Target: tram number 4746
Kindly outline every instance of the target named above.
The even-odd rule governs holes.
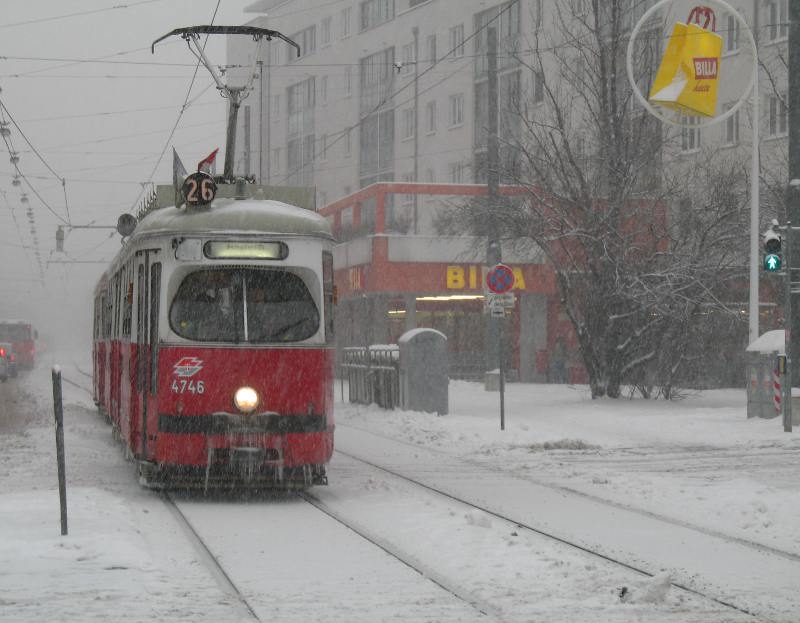
[[[204,394],[204,382],[202,381],[187,380],[183,379],[182,380],[174,379],[171,386],[172,392],[182,394],[188,392],[192,394]]]

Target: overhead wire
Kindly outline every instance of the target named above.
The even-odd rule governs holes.
[[[21,171],[20,174],[34,193],[46,207],[64,223],[69,224],[70,220],[69,206],[66,189],[66,181],[54,170],[28,138],[14,118],[0,97],[0,109],[11,121],[19,133],[34,153],[49,171],[61,182],[64,194],[66,220],[59,216],[55,212],[40,195],[30,182]],[[18,165],[17,170],[19,171]]]
[[[120,4],[109,7],[61,15],[46,17],[6,24],[0,24],[0,29],[23,26],[76,17],[122,9],[126,9],[146,4],[150,4],[165,1],[163,0],[140,0],[140,1],[127,4]]]

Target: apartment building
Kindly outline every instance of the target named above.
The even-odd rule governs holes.
[[[405,314],[407,328],[413,327],[415,294],[448,294],[440,279],[402,288],[383,283],[378,294],[363,271],[375,255],[352,252],[375,232],[376,207],[372,199],[363,204],[346,199],[375,183],[432,184],[437,192],[387,192],[382,200],[380,236],[392,244],[405,236],[402,262],[421,256],[446,271],[464,259],[458,244],[430,245],[443,237],[437,226],[437,210],[456,201],[442,194],[442,184],[470,185],[486,183],[487,124],[487,24],[492,23],[498,35],[499,128],[502,170],[508,183],[519,169],[518,154],[509,146],[523,131],[519,110],[535,115],[538,108],[547,106],[544,85],[558,75],[560,59],[547,51],[559,47],[559,29],[564,20],[585,20],[590,0],[338,0],[257,0],[245,9],[255,17],[248,24],[278,30],[300,44],[300,54],[278,39],[265,46],[254,90],[240,110],[235,170],[268,185],[315,186],[318,209],[339,205],[342,212],[329,215],[341,240],[336,266],[356,302],[359,294],[372,293],[381,301],[357,312],[376,317]],[[778,186],[785,182],[788,126],[785,65],[788,30],[788,0],[727,0],[753,29],[762,66],[758,82],[763,173]],[[749,100],[736,115],[717,125],[703,129],[663,127],[663,166],[690,166],[699,158],[718,157],[750,162],[752,107]],[[515,336],[534,334],[538,337],[516,347],[514,358],[522,379],[542,379],[546,365],[529,363],[546,357],[556,338],[566,331],[549,276],[519,292]],[[752,72],[753,58],[746,34],[733,15],[716,10],[716,31],[723,36],[723,58],[718,111],[735,106]],[[227,47],[232,81],[251,61],[255,45],[241,37],[230,37]],[[629,0],[626,27],[631,28],[656,0]],[[684,20],[695,3],[676,0],[662,21]],[[540,271],[543,260],[534,249],[527,255],[512,255],[522,269]],[[355,343],[366,338],[351,332],[344,339]],[[415,251],[407,237],[416,237],[421,247]],[[481,284],[469,291],[481,295]],[[568,94],[571,84],[559,86]]]

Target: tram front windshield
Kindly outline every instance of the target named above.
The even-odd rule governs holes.
[[[169,317],[171,329],[183,338],[204,342],[226,342],[277,343],[303,341],[314,335],[319,327],[320,314],[311,294],[300,276],[284,270],[247,268],[236,268],[201,270],[188,274],[183,280],[171,304]]]

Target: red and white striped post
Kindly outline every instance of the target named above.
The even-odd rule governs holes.
[[[781,377],[780,373],[778,369],[774,369],[773,371],[774,403],[776,415],[782,414],[782,398]]]

